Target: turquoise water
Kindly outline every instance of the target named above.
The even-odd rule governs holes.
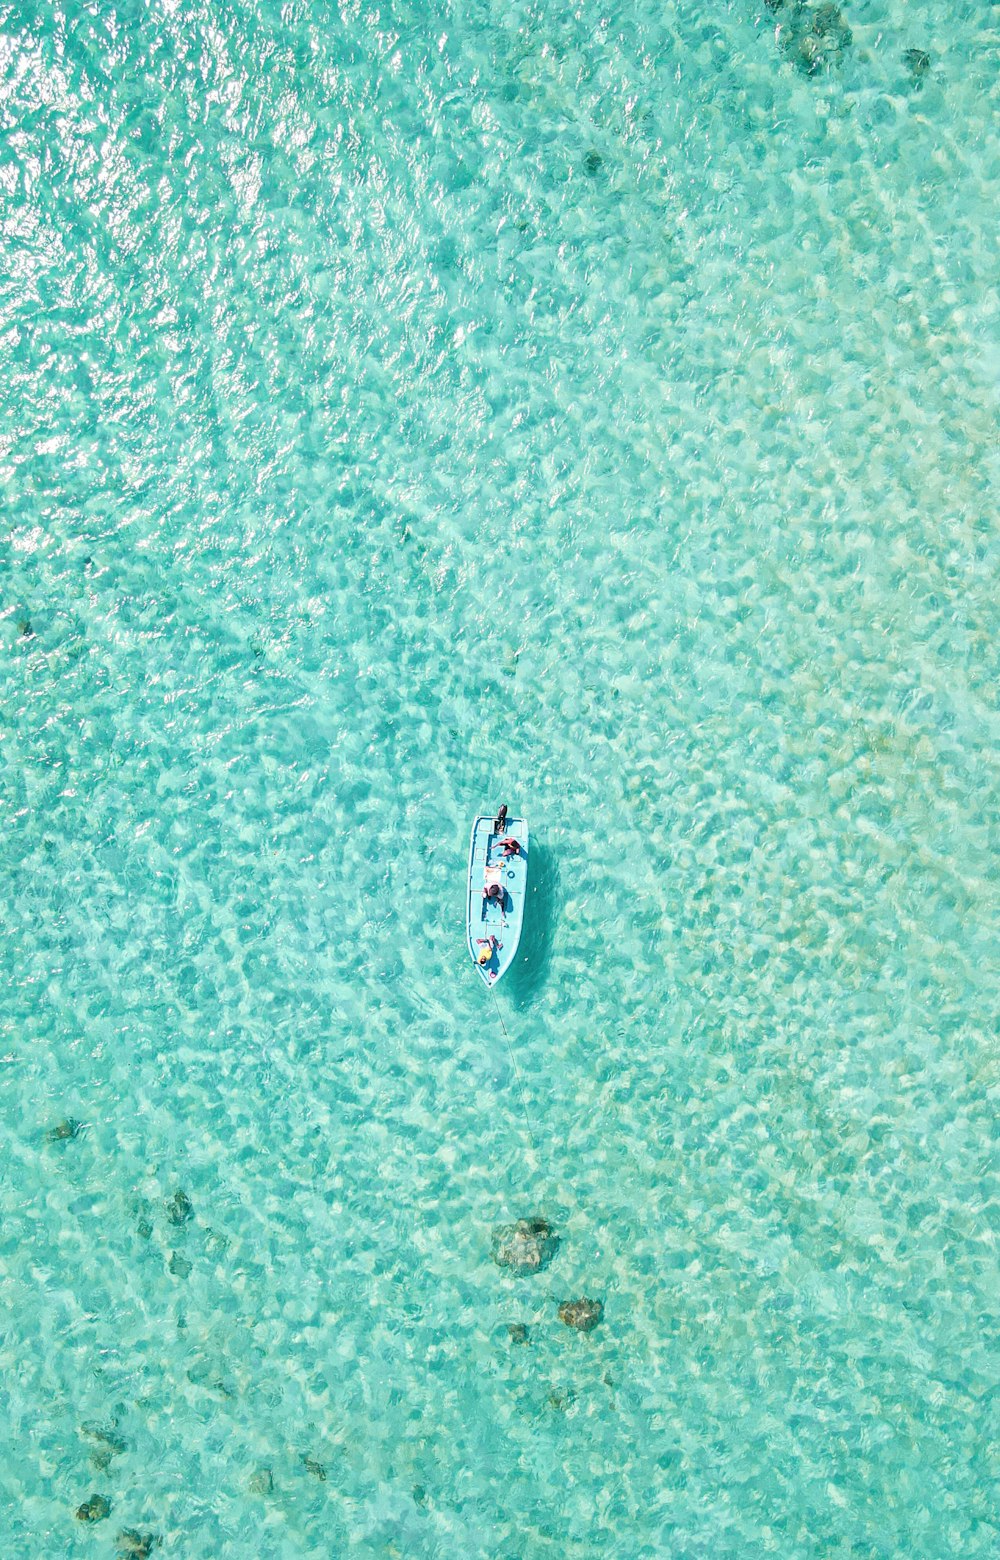
[[[0,491],[2,495],[2,1252],[0,1550],[9,1557],[112,1556],[124,1531],[155,1534],[166,1556],[693,1560],[998,1556],[998,824],[998,87],[995,7],[845,2],[842,26],[750,4],[321,7],[307,0],[71,6],[0,4]],[[531,819],[534,891],[519,963],[497,996],[521,1075],[464,949],[463,876],[470,817],[504,799]],[[517,1278],[490,1261],[493,1227],[538,1212],[562,1237],[550,1268]],[[559,1301],[601,1297],[605,1321],[585,1337],[560,1325]],[[97,1493],[111,1512],[89,1524],[74,1513]]]

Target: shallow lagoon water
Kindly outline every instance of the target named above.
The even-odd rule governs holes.
[[[12,1451],[2,1467],[4,1554],[109,1556],[122,1530],[157,1533],[164,1557],[879,1557],[995,1557],[997,1486],[997,560],[997,35],[978,6],[845,4],[852,39],[832,65],[807,76],[783,44],[793,20],[762,7],[340,7],[264,5],[0,7],[3,662],[2,1372]],[[534,892],[520,962],[497,994],[518,1066],[463,949],[463,873],[470,816],[504,798],[532,820]],[[560,1230],[558,1256],[532,1279],[504,1274],[489,1259],[493,1226],[540,1211]],[[585,1337],[559,1324],[560,1301],[599,1296],[605,1320]],[[103,1522],[73,1516],[96,1492],[112,1504]]]

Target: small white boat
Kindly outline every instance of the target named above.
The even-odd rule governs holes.
[[[467,903],[467,940],[470,954],[486,986],[493,987],[513,962],[522,930],[526,894],[529,842],[527,822],[522,818],[504,817],[499,829],[500,816],[479,815],[472,826],[469,860]],[[502,841],[516,841],[516,851],[502,845]]]

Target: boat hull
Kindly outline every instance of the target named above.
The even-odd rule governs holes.
[[[492,989],[514,961],[522,930],[526,897],[529,850],[528,825],[523,818],[508,817],[503,832],[494,833],[492,815],[479,815],[473,823],[470,842],[467,895],[467,945],[476,969],[486,986]],[[489,874],[490,881],[498,881],[503,890],[503,904],[492,903],[485,899],[483,892]],[[516,838],[520,846],[519,854],[504,859],[498,841],[508,837]],[[491,956],[488,963],[481,965],[477,961],[482,946],[493,938],[490,948]]]

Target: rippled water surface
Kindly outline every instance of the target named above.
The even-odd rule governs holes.
[[[994,1559],[1000,1553],[997,1205],[998,825],[998,88],[996,8],[958,1],[844,0],[843,6],[430,4],[0,3],[0,399],[3,970],[0,1177],[3,1556],[101,1558],[124,1548],[185,1560],[345,1555],[430,1560]],[[533,892],[520,958],[493,1007],[466,958],[462,917],[468,823],[502,799],[531,819]],[[562,1237],[549,1268],[517,1278],[490,1261],[494,1226],[539,1212]],[[605,1320],[586,1336],[560,1324],[560,1301],[600,1297]]]

